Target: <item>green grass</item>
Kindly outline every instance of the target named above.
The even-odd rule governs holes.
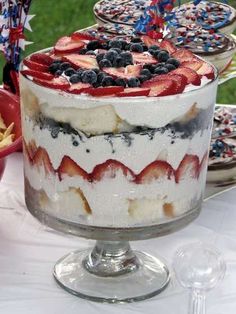
[[[53,45],[57,39],[66,34],[70,34],[74,31],[91,25],[95,22],[93,16],[92,7],[98,1],[94,0],[66,0],[68,1],[60,0],[33,0],[32,3],[30,13],[36,15],[32,21],[31,19],[31,25],[33,32],[31,33],[27,31],[26,36],[28,41],[33,41],[34,43],[26,48],[24,55],[30,54],[30,53]],[[218,97],[217,101],[220,103],[236,103],[236,79],[219,86]],[[234,7],[236,7],[236,0],[232,0],[228,2]],[[0,60],[0,69],[2,69],[4,62],[3,56]],[[1,76],[0,81],[1,83]]]

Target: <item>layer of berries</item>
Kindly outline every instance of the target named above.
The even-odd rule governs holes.
[[[146,36],[132,38],[128,40],[123,38],[115,38],[108,40],[95,39],[88,34],[84,33],[75,33],[70,36],[66,36],[59,39],[53,49],[48,53],[36,53],[25,59],[24,62],[25,68],[20,72],[24,75],[31,77],[35,83],[49,88],[62,90],[75,94],[88,94],[94,96],[117,96],[121,97],[134,96],[161,96],[172,95],[182,93],[188,84],[192,84],[197,86],[201,86],[201,77],[205,76],[209,79],[214,79],[215,75],[213,67],[197,57],[189,51],[184,49],[176,49],[169,41],[165,40],[158,42]]]
[[[88,173],[83,169],[74,161],[68,156],[64,156],[58,169],[54,169],[47,152],[44,148],[36,146],[33,141],[28,144],[24,143],[25,152],[30,162],[34,166],[43,166],[46,174],[54,173],[58,175],[59,179],[62,180],[67,176],[73,177],[74,176],[79,176],[85,180],[95,183],[102,180],[104,177],[109,178],[115,178],[118,172],[122,172],[125,177],[130,181],[136,184],[148,184],[155,180],[158,180],[163,178],[173,180],[177,183],[186,178],[198,179],[199,176],[202,170],[206,169],[208,152],[207,151],[201,161],[197,155],[186,154],[180,163],[177,169],[174,169],[168,162],[160,160],[156,160],[145,167],[139,174],[135,174],[131,169],[127,167],[122,163],[114,159],[110,159],[103,163],[95,166],[92,173]]]

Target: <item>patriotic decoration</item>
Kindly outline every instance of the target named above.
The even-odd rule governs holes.
[[[18,88],[17,85],[17,73],[19,68],[21,51],[28,45],[32,42],[28,42],[24,34],[24,29],[32,31],[29,21],[35,16],[33,15],[28,15],[29,11],[31,0],[0,0],[0,51],[2,51],[7,63],[4,69],[3,77],[4,83],[4,87],[16,93]],[[10,84],[10,86],[6,85]]]

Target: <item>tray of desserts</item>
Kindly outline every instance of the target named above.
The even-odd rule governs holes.
[[[206,197],[209,197],[233,187],[236,185],[236,105],[217,105],[215,110],[213,127],[208,164],[207,181]]]

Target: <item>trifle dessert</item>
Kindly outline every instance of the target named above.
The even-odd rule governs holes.
[[[179,25],[184,26],[190,24],[201,25],[204,29],[209,30],[215,30],[228,35],[232,34],[236,27],[236,10],[232,7],[227,4],[222,2],[212,1],[202,1],[196,5],[192,2],[184,4],[174,9],[175,17]]]
[[[21,71],[20,80],[24,145],[26,202],[31,213],[41,212],[68,222],[89,226],[116,228],[129,228],[162,224],[181,219],[193,212],[199,213],[205,186],[208,152],[217,86],[217,74],[215,68],[186,49],[177,49],[167,40],[158,42],[146,36],[127,39],[115,38],[108,40],[98,40],[85,33],[78,32],[60,39],[53,48],[33,54],[24,60]]]
[[[229,35],[226,35],[222,33],[217,33],[206,30],[201,26],[194,24],[188,24],[188,25],[175,28],[175,30],[166,35],[166,38],[173,42],[177,47],[181,48],[185,48],[189,50],[208,61],[214,64],[220,72],[224,71],[228,67],[231,62],[236,51],[236,44],[234,38]]]

